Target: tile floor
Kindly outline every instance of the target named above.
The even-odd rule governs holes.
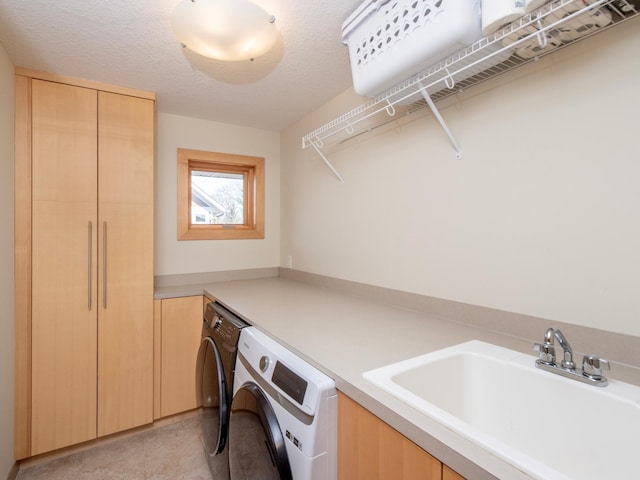
[[[141,480],[212,480],[201,442],[199,418],[197,417],[144,432],[45,462],[21,467],[16,480]]]

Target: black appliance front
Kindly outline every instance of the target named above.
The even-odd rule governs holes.
[[[227,441],[230,407],[232,395],[233,378],[240,330],[248,325],[217,302],[210,302],[206,308],[203,323],[202,340],[198,354],[196,370],[196,395],[203,408],[201,426],[205,451],[214,480],[229,480]]]
[[[225,445],[225,440],[223,434],[223,428],[226,432],[226,417],[227,407],[225,375],[219,350],[211,337],[206,337],[202,339],[198,357],[197,379],[199,379],[197,397],[201,401],[203,408],[203,414],[202,425],[205,450],[208,455],[216,455]]]
[[[258,385],[252,382],[246,382],[236,393],[233,398],[229,426],[228,446],[229,467],[232,480],[292,480],[292,475],[283,435],[275,414],[265,394]]]

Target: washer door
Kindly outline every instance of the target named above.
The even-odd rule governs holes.
[[[226,382],[220,352],[211,337],[202,338],[197,360],[196,379],[197,398],[202,402],[203,412],[201,424],[205,449],[207,455],[214,455],[222,451],[226,445],[228,404],[226,394]]]
[[[233,398],[229,428],[229,465],[232,480],[292,480],[291,469],[286,451],[285,442],[275,414],[264,392],[254,382],[246,382],[236,393]]]

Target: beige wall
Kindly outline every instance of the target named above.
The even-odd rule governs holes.
[[[638,116],[640,109],[640,22],[636,19],[440,103],[441,111],[462,147],[463,158],[456,161],[452,147],[430,113],[417,114],[401,128],[380,129],[366,137],[347,142],[327,155],[345,180],[341,185],[313,151],[300,149],[301,136],[357,106],[361,99],[350,90],[282,133],[282,231],[281,266],[286,266],[290,255],[295,269],[344,279],[640,336],[640,302],[638,273],[640,269],[640,134]]]
[[[13,396],[14,360],[14,291],[13,275],[14,187],[14,65],[0,44],[0,226],[0,391],[0,478],[5,478],[14,463],[13,454],[13,410],[14,400]]]
[[[279,266],[280,216],[280,137],[279,133],[167,114],[159,113],[157,117],[157,127],[155,227],[155,275],[207,272],[274,267]],[[177,147],[265,157],[265,240],[247,240],[177,241],[177,208],[176,179]]]

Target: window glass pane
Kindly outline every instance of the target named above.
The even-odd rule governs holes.
[[[222,172],[191,170],[191,224],[209,224],[244,225],[244,175],[237,173],[226,173]]]

